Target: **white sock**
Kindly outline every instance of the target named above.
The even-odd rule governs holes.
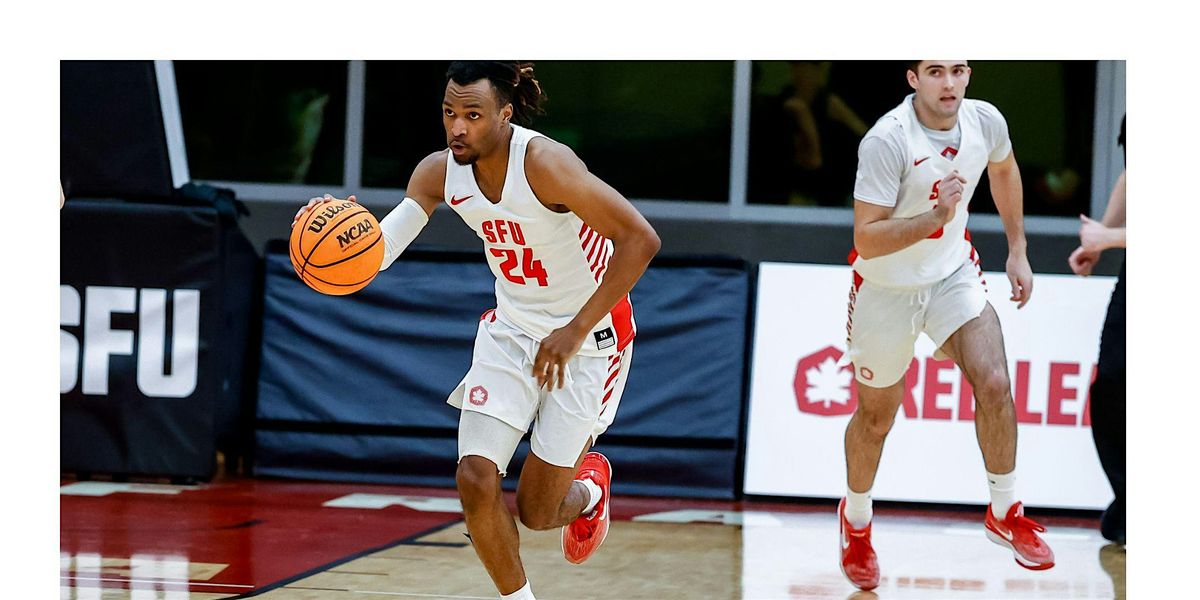
[[[593,511],[601,499],[602,493],[598,485],[590,479],[582,479],[580,480],[575,480],[583,484],[583,485],[589,494],[589,500],[588,502],[580,514],[586,515]]]
[[[501,595],[502,600],[537,600],[533,594],[528,579],[523,587],[509,595]]]
[[[873,515],[871,495],[871,490],[861,493],[854,492],[847,487],[846,502],[844,512],[846,518],[850,525],[856,529],[861,529],[870,524]]]
[[[1001,520],[1005,518],[1010,508],[1015,502],[1015,470],[1006,474],[994,474],[987,471],[987,476],[991,501],[991,510],[994,517]]]

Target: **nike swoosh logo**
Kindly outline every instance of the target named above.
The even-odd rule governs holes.
[[[1010,542],[1012,542],[1014,538],[1013,534],[1010,529],[1007,531],[999,531],[998,533],[1005,539]]]
[[[925,157],[914,161],[914,166],[918,166],[923,162],[927,160],[928,160],[929,156]]]
[[[469,195],[461,198],[452,197],[449,202],[452,206],[460,204],[465,201],[473,197],[473,195]]]

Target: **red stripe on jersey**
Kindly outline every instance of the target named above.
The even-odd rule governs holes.
[[[594,231],[589,229],[586,233],[586,235],[582,238],[581,247],[582,248],[586,249],[593,240],[596,235]]]
[[[602,261],[602,257],[608,252],[608,244],[606,239],[601,238],[601,242],[597,246],[594,258],[590,253],[588,258],[591,262],[590,267],[591,271],[595,273],[597,268]]]
[[[634,338],[636,334],[636,330],[633,322],[632,313],[632,307],[627,294],[617,304],[610,313],[610,315],[617,337],[618,342],[617,347],[618,352],[623,351]]]
[[[864,280],[862,276],[856,271],[853,272],[854,288],[856,290],[858,290]]]
[[[848,260],[848,264],[852,265],[857,259],[859,255],[858,254],[856,248],[852,248],[852,249],[848,255],[847,260]]]
[[[594,269],[594,258],[598,256],[600,247],[604,245],[605,239],[602,235],[597,234],[588,249],[588,252],[585,260],[591,264],[591,269]]]
[[[602,274],[607,268],[611,245],[605,244],[602,254],[598,259],[596,269],[594,269],[596,282],[599,282]]]
[[[589,228],[587,224],[583,222],[579,233],[578,236],[582,239],[584,235]]]
[[[605,395],[602,400],[602,406],[605,405],[610,398],[614,390],[608,390],[608,391]]]

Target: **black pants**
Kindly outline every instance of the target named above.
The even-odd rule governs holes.
[[[1115,495],[1115,505],[1119,506],[1123,517],[1125,495],[1126,393],[1125,268],[1124,263],[1111,298],[1102,332],[1096,380],[1091,387],[1091,418],[1093,439],[1103,468]]]

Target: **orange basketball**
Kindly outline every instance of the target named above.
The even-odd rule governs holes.
[[[308,286],[321,293],[332,295],[345,295],[360,290],[371,282],[379,271],[384,253],[384,244],[379,224],[366,208],[354,202],[339,200],[319,204],[303,216],[291,231],[289,250],[291,262],[297,274]]]

